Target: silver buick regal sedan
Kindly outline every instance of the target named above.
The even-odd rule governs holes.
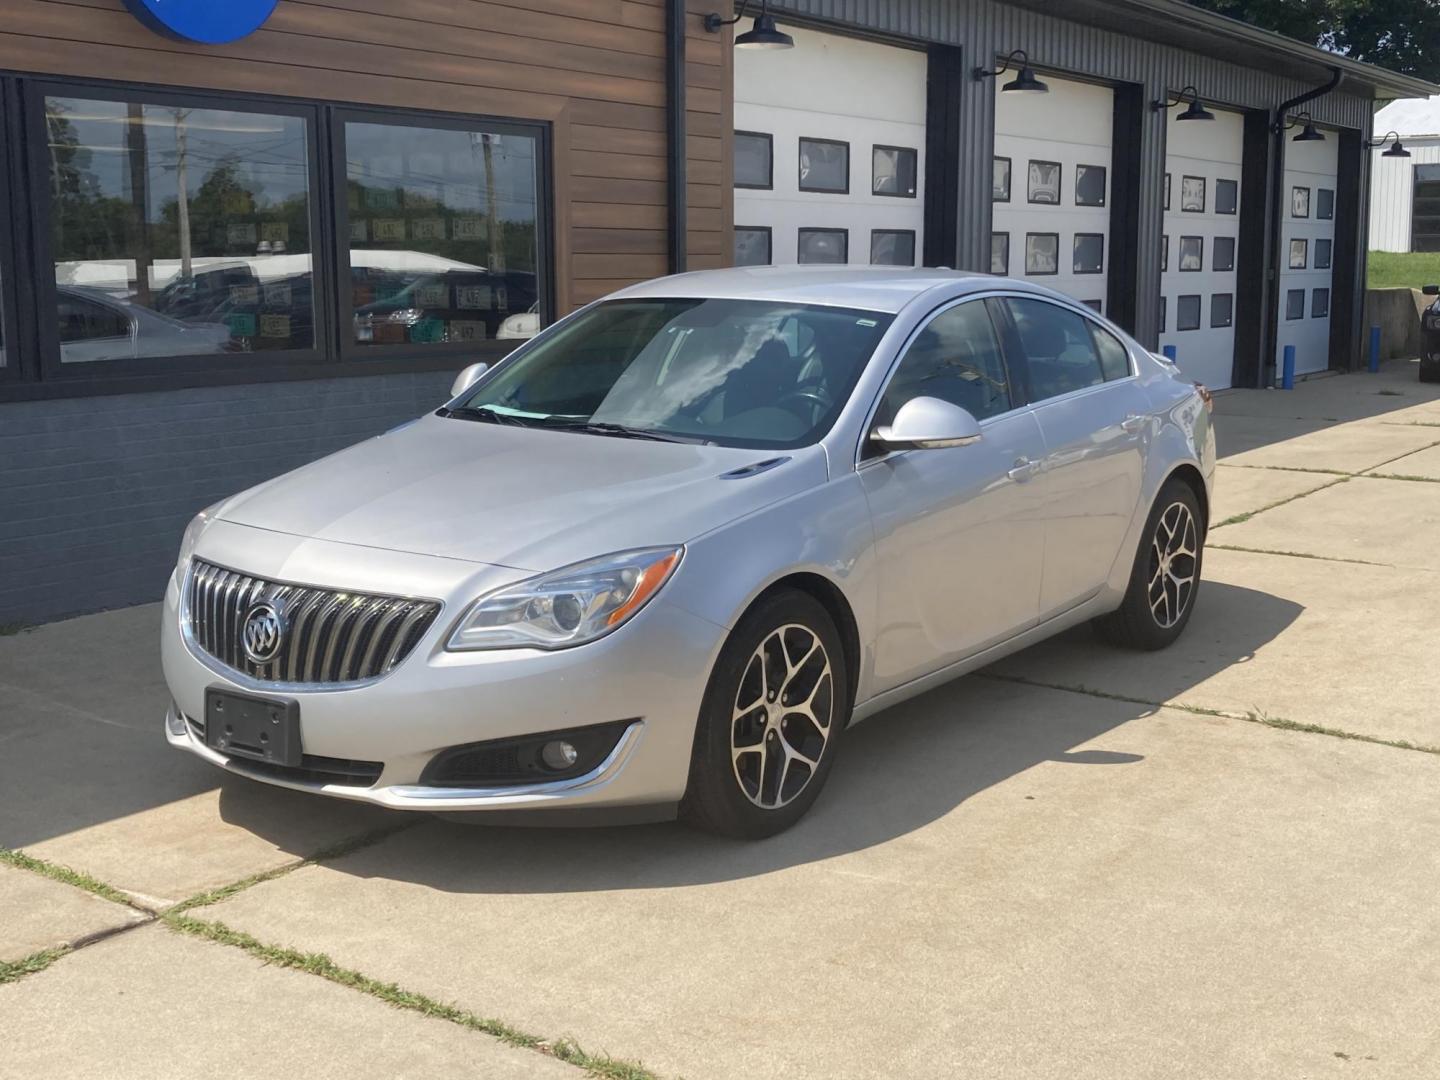
[[[1208,394],[1083,305],[1029,283],[943,271],[808,267],[732,270],[681,275],[626,289],[561,320],[491,369],[468,368],[438,411],[215,505],[189,526],[165,600],[162,659],[173,700],[168,741],[220,766],[274,784],[411,810],[490,813],[490,820],[650,820],[674,815],[719,834],[762,838],[792,825],[817,799],[852,722],[1078,623],[1092,621],[1102,640],[1143,650],[1165,647],[1183,631],[1197,599],[1215,458]]]

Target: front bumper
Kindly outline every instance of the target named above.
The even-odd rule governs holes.
[[[259,682],[217,663],[189,640],[182,625],[181,576],[177,570],[167,589],[162,632],[162,664],[173,702],[165,727],[168,742],[233,772],[277,785],[401,809],[439,811],[600,809],[674,804],[685,793],[696,721],[709,672],[727,631],[658,597],[620,631],[579,648],[551,652],[529,649],[463,653],[446,652],[442,646],[463,603],[450,604],[409,658],[375,682],[338,688],[286,686]],[[518,786],[459,788],[421,785],[421,774],[435,755],[451,746],[631,719],[611,754],[587,774],[571,779]],[[383,767],[373,784],[327,782],[299,770],[278,770],[210,749],[187,720],[204,717],[205,691],[211,687],[297,700],[304,753],[309,757],[377,762]]]

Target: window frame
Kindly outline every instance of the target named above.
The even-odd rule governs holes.
[[[797,265],[849,265],[849,239],[850,231],[849,227],[829,226],[798,226],[796,233],[796,243]],[[838,234],[843,238],[843,258],[837,262],[823,262],[805,261],[800,258],[802,237],[807,233],[815,233]]]
[[[31,207],[35,223],[30,250],[35,270],[35,326],[41,380],[53,384],[117,380],[125,383],[144,377],[195,373],[199,371],[246,371],[261,376],[269,369],[326,363],[326,340],[330,331],[323,299],[330,284],[325,255],[324,185],[318,150],[321,107],[306,103],[262,101],[248,96],[96,84],[80,80],[37,79],[24,84],[26,131],[24,135],[30,168],[30,192],[47,192],[49,185],[48,130],[44,103],[48,97],[204,109],[297,119],[307,122],[306,163],[310,178],[309,201],[313,339],[311,348],[217,354],[193,354],[164,357],[136,357],[121,361],[64,363],[57,325],[51,315],[58,311],[59,289],[54,276],[53,207],[49,198],[38,198]]]
[[[871,153],[871,196],[885,198],[918,199],[921,175],[919,167],[919,152],[917,148],[885,144],[872,144]],[[883,150],[910,155],[914,162],[915,168],[915,188],[910,192],[897,191],[893,192],[883,192],[875,189],[875,152]]]
[[[761,264],[734,264],[738,266],[765,266],[774,265],[774,242],[773,227],[768,225],[742,225],[736,224],[733,231],[738,234],[742,230],[746,232],[764,232],[766,239],[766,253],[768,257],[766,262]]]
[[[1071,276],[1094,276],[1106,274],[1106,233],[1077,232],[1072,235],[1072,249]],[[1099,240],[1100,254],[1099,266],[1095,270],[1077,269],[1077,259],[1079,248],[1079,243],[1083,240]]]
[[[537,257],[542,263],[551,243],[544,212],[547,206],[545,157],[548,151],[544,141],[532,125],[480,117],[436,116],[386,108],[335,106],[331,111],[332,174],[330,195],[334,230],[332,237],[335,280],[331,316],[335,321],[338,360],[343,366],[369,359],[388,359],[417,354],[440,357],[468,357],[493,364],[513,350],[514,344],[488,339],[482,342],[466,341],[421,344],[407,343],[362,345],[353,339],[353,313],[346,291],[339,287],[340,282],[350,280],[350,218],[345,134],[347,123],[386,124],[397,127],[428,128],[469,133],[481,130],[487,133],[536,136],[536,235]],[[543,281],[549,276],[543,267],[536,267],[536,289],[542,327],[548,325],[554,306]]]
[[[871,228],[870,233],[870,253],[872,265],[885,265],[899,268],[908,267],[912,268],[918,265],[919,252],[917,231],[913,229],[887,228]],[[912,260],[908,263],[873,264],[875,239],[877,235],[890,235],[900,237],[908,236],[910,240],[912,249]],[[848,240],[847,242],[847,257],[848,255]]]
[[[767,181],[764,185],[757,184],[739,183],[734,180],[733,165],[731,179],[733,189],[746,190],[774,190],[774,137],[772,133],[737,129],[733,129],[733,136],[737,139],[742,136],[764,139],[767,145]]]
[[[853,164],[851,142],[821,137],[799,135],[796,142],[797,150],[796,171],[797,191],[808,194],[837,195],[847,195],[851,194]],[[840,146],[845,147],[845,184],[843,189],[812,187],[807,187],[802,174],[804,149],[806,143]]]
[[[0,317],[5,319],[8,363],[0,369],[0,402],[105,396],[117,394],[395,374],[421,374],[459,370],[455,351],[408,345],[397,347],[401,354],[342,358],[335,319],[339,290],[334,286],[339,228],[333,205],[340,162],[326,159],[335,152],[336,112],[347,111],[369,118],[382,114],[406,118],[419,127],[458,121],[462,129],[509,127],[533,133],[537,139],[537,245],[541,264],[537,276],[542,329],[556,320],[554,127],[552,122],[366,105],[319,98],[302,98],[181,86],[157,89],[131,81],[32,75],[0,68],[0,145],[14,149],[0,164]],[[41,317],[17,318],[20,311],[41,311],[56,291],[51,263],[48,267],[50,209],[47,199],[19,206],[14,197],[47,190],[49,166],[44,108],[45,95],[165,104],[270,115],[306,115],[314,117],[308,134],[307,163],[312,175],[311,204],[316,343],[312,349],[243,353],[60,365],[57,328]],[[467,344],[466,356],[476,353],[475,343]],[[56,348],[47,356],[47,338]]]

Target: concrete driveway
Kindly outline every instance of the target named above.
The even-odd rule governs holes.
[[[1233,392],[1218,399],[1222,462],[1200,606],[1182,643],[1157,656],[1114,652],[1076,631],[877,717],[853,731],[823,799],[801,827],[766,844],[727,844],[671,825],[590,832],[476,828],[387,814],[229,779],[163,745],[154,606],[92,616],[0,639],[0,1074],[29,1077],[446,1076],[1148,1078],[1426,1078],[1440,1076],[1440,713],[1434,649],[1440,588],[1440,388],[1417,384],[1413,364],[1393,363],[1383,373],[1314,380],[1291,392]]]

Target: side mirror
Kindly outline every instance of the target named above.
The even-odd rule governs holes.
[[[1440,285],[1432,284],[1423,286],[1422,291],[1423,295],[1430,296],[1440,296]]]
[[[489,364],[485,362],[477,362],[466,367],[458,373],[451,387],[451,399],[457,397],[476,384],[479,380],[488,370]]]
[[[911,399],[899,409],[891,425],[877,428],[871,438],[888,449],[922,448],[927,449],[955,447],[973,444],[981,440],[982,434],[979,423],[973,415],[963,408],[937,398],[921,396]]]

